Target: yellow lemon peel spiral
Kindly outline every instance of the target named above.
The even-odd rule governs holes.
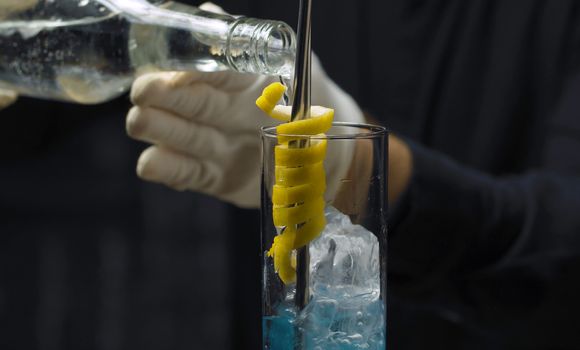
[[[323,197],[326,187],[326,179],[323,164],[326,154],[327,141],[322,139],[312,139],[303,147],[292,147],[291,142],[297,140],[304,139],[304,135],[323,135],[331,127],[335,110],[319,106],[311,106],[311,118],[290,122],[291,106],[276,105],[286,91],[286,86],[279,83],[273,83],[265,88],[261,96],[257,99],[256,104],[260,109],[273,118],[288,122],[277,126],[278,144],[275,148],[275,183],[272,194],[273,214],[274,225],[280,229],[280,234],[275,237],[272,245],[267,254],[273,259],[275,270],[282,281],[286,284],[294,282],[296,278],[296,266],[293,256],[293,251],[306,245],[318,236],[326,224],[324,213],[325,202]]]

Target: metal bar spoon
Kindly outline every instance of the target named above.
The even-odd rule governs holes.
[[[311,0],[300,0],[298,29],[297,36],[297,50],[293,86],[294,91],[291,116],[291,121],[305,119],[310,117],[311,97]],[[297,250],[296,277],[296,284],[295,305],[300,311],[308,304],[310,296],[309,287],[309,244]],[[308,140],[299,140],[290,145],[296,147],[306,147],[308,144]]]

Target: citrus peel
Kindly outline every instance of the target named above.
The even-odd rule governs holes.
[[[275,271],[285,284],[293,283],[296,279],[295,250],[305,246],[317,237],[327,224],[324,214],[325,201],[323,196],[326,188],[326,180],[323,162],[326,155],[327,141],[323,139],[324,134],[332,125],[335,110],[319,106],[311,106],[309,118],[291,122],[291,106],[276,105],[287,89],[281,83],[273,83],[264,89],[262,95],[256,100],[256,105],[272,118],[287,122],[276,127],[278,145],[275,146],[275,183],[272,193],[272,215],[275,226],[279,228],[279,233],[275,238],[267,255],[273,259]],[[299,141],[301,146],[297,147]]]
[[[282,115],[275,113],[276,117],[272,115],[272,112],[276,106],[278,101],[282,98],[287,89],[283,84],[277,82],[269,85],[264,89],[261,96],[256,100],[256,104],[262,111],[276,119],[279,119],[283,121],[288,121],[289,117],[287,118]]]

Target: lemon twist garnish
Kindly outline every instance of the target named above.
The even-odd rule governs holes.
[[[312,182],[289,187],[277,184],[273,186],[272,200],[273,206],[285,206],[292,205],[301,201],[310,201],[318,197],[323,195],[326,189],[326,185],[324,179],[314,179]]]
[[[276,184],[288,187],[296,186],[310,182],[319,182],[324,180],[323,176],[324,174],[323,161],[309,166],[304,166],[296,168],[291,168],[284,166],[275,166],[275,178]]]
[[[280,118],[275,116],[272,116],[272,112],[278,102],[282,97],[286,90],[285,86],[278,82],[275,82],[266,87],[263,91],[261,96],[256,100],[256,104],[262,111],[276,119],[279,119],[283,121],[287,121],[290,119],[285,117]]]
[[[302,120],[290,122],[277,126],[278,144],[275,148],[275,182],[272,195],[274,225],[280,229],[280,233],[274,239],[272,246],[268,252],[268,256],[273,258],[275,270],[282,281],[286,284],[294,282],[296,278],[296,267],[293,258],[293,251],[306,245],[318,236],[326,224],[324,213],[325,204],[323,195],[326,188],[325,172],[323,164],[326,154],[327,141],[323,140],[310,139],[306,147],[291,147],[290,142],[297,140],[305,139],[304,135],[313,136],[323,134],[331,127],[334,114],[334,110],[318,106],[312,106],[310,112],[310,118]],[[284,121],[290,121],[291,111],[291,106],[275,105],[282,97],[286,89],[281,83],[273,83],[264,89],[262,95],[256,100],[256,105],[272,118]]]
[[[280,144],[275,147],[275,166],[292,167],[298,167],[315,164],[323,161],[326,154],[326,147],[327,143],[326,140],[320,140],[316,141],[312,140],[310,147],[298,148],[291,148],[288,143],[284,143]],[[278,139],[280,143],[280,135]]]

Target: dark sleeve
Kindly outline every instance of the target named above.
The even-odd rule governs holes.
[[[510,176],[494,177],[459,164],[444,155],[410,142],[414,161],[414,171],[409,188],[392,213],[389,247],[389,269],[391,285],[395,290],[408,287],[414,290],[434,287],[437,283],[492,267],[529,262],[531,267],[544,258],[545,262],[574,259],[580,261],[580,148],[580,78],[573,81],[545,131],[544,154],[537,154],[542,165],[536,170]]]

